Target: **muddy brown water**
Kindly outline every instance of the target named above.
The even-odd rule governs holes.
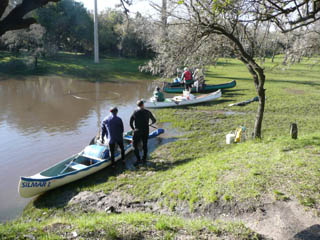
[[[97,132],[101,120],[109,113],[108,109],[115,104],[119,109],[119,115],[124,121],[125,129],[129,130],[129,118],[135,107],[136,100],[142,98],[146,99],[150,97],[155,86],[151,81],[138,81],[97,83],[58,77],[38,77],[15,79],[10,79],[3,77],[0,80],[0,222],[12,219],[19,215],[30,199],[24,199],[19,196],[17,189],[20,176],[30,176],[82,150]]]

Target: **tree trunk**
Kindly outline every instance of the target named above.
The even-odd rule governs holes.
[[[286,53],[283,60],[282,65],[285,65],[286,67],[287,63],[288,57],[287,53]]]
[[[265,90],[263,87],[263,85],[259,84],[259,86],[256,86],[258,95],[259,97],[259,102],[258,111],[256,117],[255,125],[254,130],[254,137],[257,138],[261,138],[262,136],[262,131],[261,133],[262,126],[262,122],[264,113],[265,105]]]
[[[259,105],[255,123],[254,132],[254,138],[261,138],[262,136],[261,132],[262,127],[262,123],[265,105],[265,91],[264,87],[265,79],[264,70],[256,63],[254,59],[245,49],[238,38],[232,33],[227,32],[226,30],[221,27],[214,26],[213,28],[216,34],[218,32],[225,36],[235,44],[235,51],[239,53],[240,59],[247,67],[253,78],[255,86],[259,99]]]
[[[38,58],[39,57],[35,56],[35,61],[34,68],[36,69],[38,65]]]
[[[275,53],[274,51],[272,54],[272,63],[274,63]]]
[[[264,87],[265,79],[264,70],[255,62],[253,58],[246,56],[250,59],[247,59],[241,56],[240,60],[245,63],[249,71],[253,77],[254,82],[257,94],[258,94],[259,100],[259,104],[257,113],[256,118],[253,135],[254,138],[261,138],[262,136],[262,124],[265,106],[265,91]]]

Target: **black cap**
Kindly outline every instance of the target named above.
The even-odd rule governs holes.
[[[119,112],[118,111],[118,108],[116,107],[111,107],[110,110],[110,112],[115,113]]]
[[[137,101],[137,106],[140,107],[144,105],[144,103],[143,99]]]

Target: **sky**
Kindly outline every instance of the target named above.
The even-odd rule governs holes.
[[[139,11],[142,15],[149,14],[153,14],[154,12],[154,10],[150,7],[149,2],[148,0],[134,0],[134,1],[133,5],[129,7],[129,11],[132,13],[138,12]],[[98,8],[98,10],[99,12],[107,8],[113,8],[116,6],[115,5],[120,3],[120,0],[97,0]],[[93,10],[94,6],[94,0],[77,0],[75,1],[82,2],[87,9],[92,10]],[[160,0],[153,0],[154,2],[159,3],[162,1]]]

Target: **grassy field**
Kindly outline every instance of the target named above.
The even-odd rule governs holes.
[[[297,65],[281,66],[281,57],[277,57],[275,64],[268,60],[265,65],[266,79],[266,106],[263,124],[263,139],[254,141],[250,137],[253,129],[257,106],[257,102],[241,107],[229,107],[228,104],[253,98],[256,94],[253,82],[245,66],[237,60],[223,59],[215,66],[210,67],[206,73],[207,83],[222,83],[233,79],[237,80],[236,88],[224,92],[221,100],[201,105],[181,108],[153,111],[161,122],[170,122],[172,126],[184,132],[182,136],[175,137],[174,141],[160,146],[151,154],[149,166],[132,171],[119,168],[115,171],[107,169],[85,179],[50,192],[29,205],[22,217],[5,225],[0,225],[0,237],[9,238],[19,233],[21,238],[32,228],[33,235],[45,238],[63,238],[63,234],[49,229],[68,229],[69,235],[75,230],[80,238],[86,238],[96,230],[101,238],[126,238],[171,239],[175,237],[188,236],[196,238],[259,239],[263,237],[244,226],[242,222],[216,221],[223,213],[230,214],[245,212],[267,202],[288,202],[293,201],[319,215],[320,197],[320,132],[319,128],[320,98],[319,59],[308,59]],[[142,203],[152,202],[161,208],[153,214],[137,211],[108,215],[95,210],[88,211],[85,207],[80,205],[76,212],[71,210],[68,200],[62,200],[62,204],[56,199],[71,192],[73,196],[82,191],[87,191],[109,195],[115,192],[123,193]],[[246,126],[247,141],[239,144],[225,145],[225,135],[240,126]],[[298,140],[290,139],[289,128],[291,122],[297,122],[299,130]],[[213,212],[219,213],[214,218],[209,214]]]
[[[38,66],[36,69],[33,65],[27,65],[31,57],[23,56],[24,55],[15,56],[8,52],[0,52],[0,72],[11,76],[18,75],[28,76],[37,75],[54,75],[65,76],[92,81],[111,81],[145,79],[155,79],[151,75],[139,72],[137,68],[147,60],[110,57],[101,57],[99,65],[93,62],[93,57],[77,54],[62,52],[52,57],[44,58],[39,59]]]

